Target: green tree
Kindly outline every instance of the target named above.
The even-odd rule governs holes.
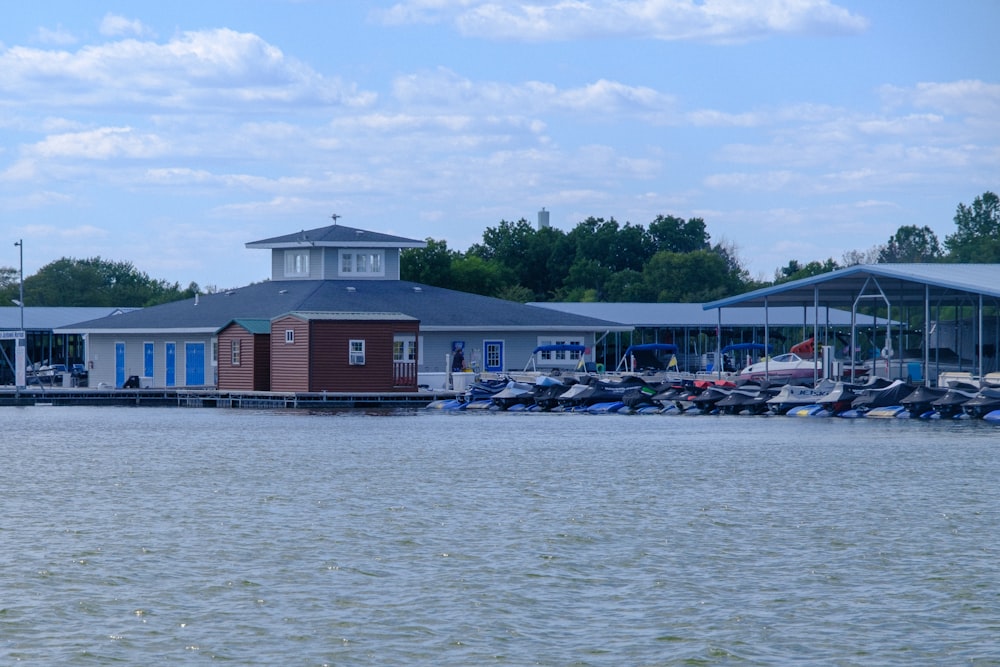
[[[655,293],[651,292],[644,279],[642,272],[627,269],[615,273],[609,276],[605,284],[605,300],[611,302],[649,302],[655,300]]]
[[[612,218],[608,220],[590,217],[577,225],[568,235],[576,250],[575,259],[593,260],[601,267],[613,272],[629,269],[641,271],[645,263],[652,256],[653,245],[646,231],[642,227],[626,223],[623,228]]]
[[[743,285],[740,276],[732,268],[721,254],[710,250],[699,250],[694,252],[680,253],[665,251],[657,253],[647,265],[643,273],[643,278],[650,293],[655,295],[655,302],[701,302],[710,301],[737,293]]]
[[[658,215],[654,221],[649,224],[648,231],[655,252],[664,251],[679,252],[684,253],[709,248],[709,237],[704,220],[700,218],[692,218],[686,221],[679,217]]]
[[[401,279],[439,287],[450,287],[453,283],[451,270],[453,261],[459,254],[449,250],[445,240],[438,241],[431,238],[426,238],[426,248],[413,248],[405,249],[401,252],[400,263],[400,271]]]
[[[556,300],[568,301],[579,300],[581,295],[589,290],[593,290],[594,300],[603,301],[604,287],[612,272],[603,266],[595,259],[577,256],[569,270],[563,286],[559,289],[556,295]]]
[[[823,262],[813,261],[803,265],[796,260],[792,260],[776,274],[775,284],[783,283],[826,273],[836,270],[839,266],[835,260],[829,258]]]
[[[939,241],[935,233],[927,226],[918,227],[913,224],[900,227],[881,250],[878,256],[878,263],[921,263],[934,262],[940,260],[942,253]]]
[[[949,253],[948,257],[950,261],[964,263],[1000,263],[1000,199],[992,192],[988,191],[975,198],[971,206],[959,203],[955,217],[956,232],[947,236],[944,244]]]
[[[84,259],[61,258],[43,267],[34,275],[24,279],[25,303],[32,306],[68,306],[72,307],[101,306],[143,307],[183,298],[188,295],[178,285],[152,279],[129,262],[104,260],[99,257]]]
[[[533,300],[544,300],[551,297],[562,284],[575,253],[573,245],[562,231],[549,227],[536,230],[525,219],[515,222],[501,221],[497,227],[487,228],[483,235],[483,242],[472,246],[467,253],[502,267],[504,274],[515,285],[525,287],[533,293]]]
[[[495,296],[512,284],[504,269],[498,263],[487,261],[476,255],[469,254],[454,258],[451,268],[452,283],[449,287],[456,290],[489,296]]]

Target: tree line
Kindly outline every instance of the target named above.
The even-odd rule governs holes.
[[[955,230],[941,242],[928,226],[903,225],[883,244],[846,253],[839,262],[832,258],[804,263],[794,259],[776,271],[772,282],[752,279],[733,245],[723,240],[713,243],[704,219],[659,215],[646,226],[590,216],[568,232],[549,227],[536,228],[525,220],[505,221],[485,230],[481,241],[463,252],[448,248],[446,240],[426,239],[427,248],[403,250],[401,260],[401,277],[405,280],[516,301],[703,302],[727,297],[754,289],[864,263],[1000,263],[1000,198],[988,190],[969,205],[959,203],[954,218]],[[33,306],[82,306],[145,307],[192,297],[201,291],[196,282],[183,289],[179,284],[151,278],[129,262],[95,259],[60,258],[24,280],[25,302]],[[0,298],[4,304],[19,297],[18,271],[11,267],[0,267]]]
[[[959,204],[954,219],[955,229],[942,243],[928,226],[903,225],[883,244],[846,253],[839,263],[832,258],[804,263],[794,259],[776,271],[772,281],[753,280],[743,265],[734,246],[724,241],[712,243],[704,219],[659,216],[645,227],[604,218],[589,218],[567,233],[548,227],[536,229],[524,219],[514,222],[504,221],[484,232],[483,240],[462,253],[448,248],[446,242],[427,238],[427,248],[404,250],[401,269],[403,279],[518,301],[705,302],[854,265],[880,263],[1000,263],[1000,199],[989,190],[968,205]]]
[[[192,297],[201,291],[196,282],[183,289],[178,283],[154,279],[134,266],[131,262],[106,260],[99,257],[84,259],[61,258],[44,266],[35,274],[24,279],[24,303],[30,306],[87,307],[146,307]],[[20,297],[19,271],[11,267],[0,267],[0,303],[7,304]]]

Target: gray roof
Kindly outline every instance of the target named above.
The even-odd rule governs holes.
[[[877,264],[854,266],[754,291],[704,304],[704,309],[762,306],[766,298],[769,306],[794,304],[806,306],[815,304],[817,290],[820,305],[837,304],[849,309],[862,290],[867,294],[885,293],[894,306],[924,304],[925,293],[933,303],[945,302],[950,303],[980,295],[993,299],[1000,298],[1000,264]]]
[[[699,303],[546,303],[531,304],[537,306],[616,322],[642,328],[670,327],[715,328],[719,322],[719,311],[708,311]],[[766,317],[767,325],[778,327],[811,325],[815,322],[812,310],[799,306],[769,307]],[[765,326],[765,313],[763,307],[721,310],[722,326]],[[849,310],[830,309],[828,323],[825,310],[820,312],[820,324],[836,326],[850,326],[851,314]]]
[[[275,319],[286,316],[294,317],[306,321],[417,321],[416,319],[401,313],[366,312],[332,311],[294,311],[283,315],[278,315]]]
[[[81,322],[111,315],[118,312],[129,311],[135,309],[106,307],[37,307],[25,306],[24,311],[24,321],[25,329],[32,330],[52,330]],[[20,330],[21,308],[14,306],[6,307],[0,307],[0,330]]]
[[[330,312],[403,313],[419,320],[421,331],[494,331],[498,330],[521,331],[629,331],[631,327],[599,319],[406,281],[348,280],[314,280],[310,281],[267,281],[232,290],[152,307],[129,313],[81,323],[66,332],[121,333],[147,333],[197,331],[214,333],[231,321],[242,319],[268,319],[294,311]]]
[[[247,243],[244,247],[253,249],[284,248],[299,248],[307,246],[328,247],[361,247],[422,248],[426,247],[426,242],[339,225],[333,225],[325,227],[307,230]]]
[[[271,319],[265,319],[241,318],[237,318],[231,320],[219,328],[217,333],[233,324],[241,327],[249,333],[256,335],[266,334],[270,334]]]

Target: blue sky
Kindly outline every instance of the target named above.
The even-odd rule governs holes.
[[[52,0],[9,7],[0,26],[0,236],[10,240],[0,265],[17,266],[16,240],[23,239],[26,276],[60,257],[126,259],[153,278],[225,288],[265,279],[271,266],[265,252],[244,249],[245,242],[326,225],[335,212],[341,224],[421,239],[431,237],[463,252],[502,220],[535,219],[539,208],[550,210],[552,226],[568,231],[589,215],[645,225],[660,214],[704,218],[713,241],[731,243],[752,275],[769,279],[789,261],[836,260],[886,241],[901,225],[929,225],[943,242],[958,204],[1000,187],[1000,48],[996,39],[1000,3],[990,0],[871,2],[824,0],[371,0],[220,0],[153,3]]]

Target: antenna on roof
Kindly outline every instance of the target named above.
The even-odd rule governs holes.
[[[330,216],[333,220],[334,226],[336,226],[337,222],[337,221],[341,216],[335,213]]]

